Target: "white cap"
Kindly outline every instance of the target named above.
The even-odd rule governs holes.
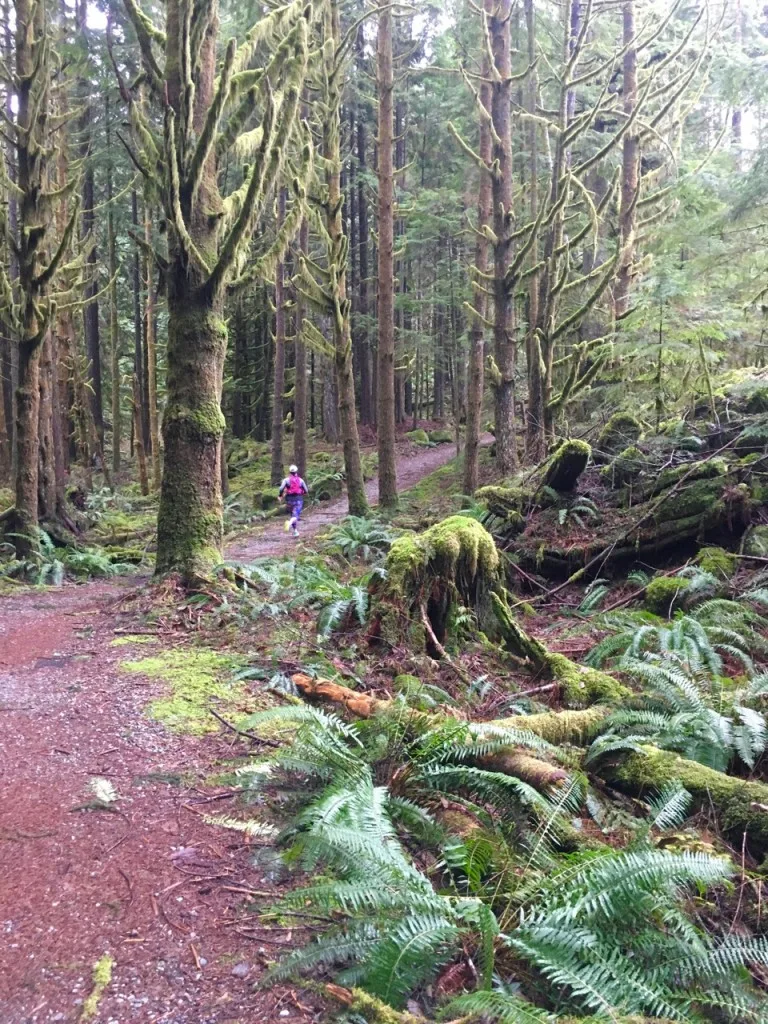
[[[289,473],[292,474],[297,474],[298,472],[298,467],[295,465],[291,465],[289,468]]]

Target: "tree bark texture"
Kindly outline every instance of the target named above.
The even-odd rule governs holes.
[[[544,395],[545,385],[539,336],[537,332],[539,321],[539,288],[538,275],[533,274],[528,289],[526,349],[528,388],[528,401],[526,409],[526,460],[532,463],[539,463],[546,454]],[[535,116],[538,96],[538,79],[535,65],[536,53],[535,29],[536,23],[534,0],[524,0],[526,26],[528,63],[531,68],[526,84],[525,105],[528,113]],[[535,221],[539,211],[538,182],[538,126],[532,119],[526,128],[529,154],[528,172],[530,207],[530,220]],[[530,254],[530,265],[535,266],[538,260],[538,237],[533,242]]]
[[[110,353],[112,438],[112,463],[113,475],[119,473],[121,466],[122,423],[122,414],[120,398],[120,344],[117,290],[117,261],[115,221],[112,201],[113,197],[111,164],[108,179],[108,252],[110,283],[109,290],[110,314]]]
[[[329,261],[331,274],[332,326],[334,345],[334,358],[339,397],[339,415],[345,467],[349,514],[359,516],[367,515],[368,507],[363,477],[356,414],[350,319],[350,303],[346,293],[346,256],[347,242],[343,228],[341,181],[340,118],[339,74],[330,81],[331,94],[324,126],[324,156],[328,164],[326,180],[328,192],[327,201],[327,228],[331,248]],[[326,19],[326,37],[333,41],[334,51],[338,51],[341,41],[338,5],[332,0]]]
[[[143,367],[143,329],[141,287],[140,256],[137,242],[134,249],[132,272],[133,315],[134,327],[134,372],[139,385],[139,398],[140,406],[139,423],[142,427],[142,442],[144,438],[142,409],[144,403],[141,391],[141,385],[144,378]],[[134,234],[138,233],[139,226],[138,207],[138,199],[136,191],[132,189],[131,198],[131,215]]]
[[[307,459],[308,395],[307,360],[307,352],[306,345],[301,335],[301,326],[305,317],[304,301],[297,289],[296,297],[295,381],[294,402],[294,461],[303,477],[306,473]],[[304,220],[299,231],[299,248],[301,253],[307,253],[309,242],[309,224]]]
[[[372,422],[371,349],[368,325],[369,307],[369,236],[368,207],[364,177],[367,167],[366,142],[366,131],[364,117],[358,117],[356,132],[358,167],[357,202],[358,226],[358,278],[359,282],[358,299],[358,333],[360,357],[360,398],[361,422],[368,423]]]
[[[513,212],[512,208],[513,184],[511,117],[511,38],[510,21],[512,5],[510,0],[500,0],[488,20],[493,59],[491,111],[495,136],[492,147],[493,166],[492,189],[494,247],[494,353],[495,367],[494,382],[496,455],[499,469],[504,475],[514,471],[517,465],[515,419],[515,332],[514,301],[506,280],[512,254]]]
[[[152,490],[159,489],[161,481],[161,455],[159,417],[157,389],[157,351],[155,321],[155,307],[153,285],[153,269],[152,260],[149,256],[146,261],[146,294],[144,335],[146,342],[146,370],[147,386],[146,395],[148,406],[149,425],[152,466]],[[147,208],[145,212],[145,241],[149,247],[152,240],[151,211]]]
[[[39,382],[38,459],[38,514],[40,519],[47,520],[56,518],[58,504],[56,462],[56,449],[54,433],[55,384],[54,367],[54,347],[55,341],[52,332],[48,329],[40,350]]]
[[[90,384],[88,395],[92,418],[96,428],[102,453],[104,446],[104,432],[99,319],[97,269],[98,258],[96,242],[95,185],[92,149],[92,106],[90,100],[90,83],[88,77],[81,77],[79,81],[79,91],[82,110],[79,120],[80,156],[84,164],[82,193],[83,203],[81,222],[81,237],[86,247],[86,282],[84,292],[85,307],[84,312],[85,346],[87,365],[86,377]],[[88,44],[87,7],[86,0],[78,0],[77,11],[77,29],[79,40],[84,49],[85,64],[88,65]]]
[[[275,486],[279,485],[284,476],[283,452],[284,400],[286,359],[285,340],[286,336],[285,321],[285,267],[282,259],[277,266],[275,274],[275,326],[274,343],[275,347],[273,397],[271,471],[271,483]],[[285,189],[280,189],[278,199],[278,215],[277,230],[279,230],[285,218],[286,206],[286,196]]]
[[[207,575],[220,559],[223,529],[220,461],[224,424],[221,399],[227,336],[221,291],[202,287],[200,271],[187,262],[177,231],[169,230],[169,267],[167,275],[168,327],[166,398],[162,429],[165,453],[158,520],[156,573],[177,571],[189,581]],[[221,205],[216,184],[215,157],[210,157],[202,173],[195,204],[186,196],[185,221],[192,243],[212,260],[217,250],[217,221],[211,214]],[[211,3],[197,70],[192,123],[199,134],[213,95],[218,14],[216,1]],[[179,57],[184,43],[179,0],[169,0],[166,9],[166,32],[169,57],[166,78],[168,100],[177,113],[181,110],[184,85]]]
[[[378,118],[378,222],[379,229],[378,262],[378,436],[379,506],[385,510],[394,510],[397,506],[395,391],[394,276],[394,182],[393,159],[393,67],[392,12],[381,0],[378,25],[377,84],[379,105]]]
[[[628,311],[634,260],[636,211],[639,188],[639,138],[634,126],[623,137],[620,208],[619,213],[619,259],[614,290],[614,320],[620,320]],[[626,48],[623,61],[623,105],[625,116],[631,116],[638,101],[637,64],[637,53],[635,43],[634,0],[623,0],[623,44]]]
[[[41,230],[37,199],[45,184],[45,162],[39,151],[46,146],[47,90],[48,60],[35,41],[43,32],[41,5],[28,0],[16,0],[15,58],[18,81],[17,133],[15,151],[19,195],[18,222],[18,290],[20,335],[18,339],[18,381],[15,400],[15,549],[19,559],[25,559],[38,548],[38,471],[39,383],[40,349],[45,336],[45,327],[39,316],[41,289],[37,282],[40,271],[41,247],[45,231]]]
[[[488,271],[489,241],[482,231],[491,220],[492,188],[490,175],[481,169],[478,189],[477,229],[479,233],[476,237],[475,266],[478,272],[473,299],[473,311],[470,339],[469,375],[463,481],[463,493],[470,495],[478,488],[478,456],[484,387],[485,337],[485,319],[487,315],[486,276]],[[492,147],[490,128],[486,121],[481,119],[478,155],[490,167]],[[486,110],[490,110],[491,100],[490,68],[487,56],[484,61],[478,98]]]

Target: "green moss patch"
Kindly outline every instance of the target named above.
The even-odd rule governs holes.
[[[219,731],[220,726],[210,713],[211,706],[226,718],[235,719],[254,710],[255,701],[243,684],[230,679],[232,672],[243,665],[243,659],[204,648],[169,650],[141,660],[124,662],[121,666],[123,670],[163,681],[169,686],[169,693],[149,703],[146,709],[148,715],[161,722],[172,731],[196,735]]]
[[[673,607],[679,606],[681,598],[684,592],[690,585],[690,580],[677,577],[659,577],[650,581],[646,588],[645,595],[645,607],[650,611],[659,615],[669,616]]]
[[[92,1019],[97,1015],[100,1001],[107,987],[111,982],[113,969],[115,961],[110,954],[104,954],[93,968],[92,975],[93,989],[83,1004],[80,1016],[80,1022],[86,1022]]]
[[[110,643],[110,646],[117,647],[132,645],[140,645],[153,644],[158,642],[157,638],[153,636],[143,635],[127,635],[114,638]]]
[[[734,556],[721,547],[709,546],[701,549],[696,558],[697,564],[705,571],[721,579],[728,579],[733,576],[736,569],[737,560]]]
[[[429,441],[435,444],[453,443],[454,437],[453,432],[448,429],[437,429],[439,430],[428,431],[428,437]]]
[[[426,431],[420,428],[407,432],[406,437],[413,442],[419,444],[425,444],[429,442],[429,437]]]
[[[599,435],[596,447],[601,458],[606,459],[617,454],[629,446],[634,445],[642,438],[643,432],[641,424],[633,415],[625,413],[617,413],[609,418]]]

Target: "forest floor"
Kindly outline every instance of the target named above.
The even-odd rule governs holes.
[[[91,1019],[100,1024],[242,1024],[319,1021],[326,1012],[313,994],[285,986],[260,990],[254,984],[292,938],[291,931],[263,925],[248,908],[249,897],[279,895],[284,876],[271,849],[206,822],[205,814],[226,814],[236,791],[214,779],[234,758],[236,737],[221,731],[193,735],[172,729],[147,714],[147,704],[167,697],[168,681],[124,670],[126,651],[135,654],[137,644],[162,640],[164,652],[189,646],[189,637],[156,624],[150,631],[136,597],[146,591],[146,579],[133,579],[21,591],[0,599],[0,934],[0,1018],[3,1024],[70,1024]],[[282,531],[282,520],[272,520],[258,536],[241,538],[226,551],[229,559],[243,561],[291,550],[296,542]],[[455,447],[444,445],[399,460],[399,488],[406,489],[453,458]],[[303,529],[303,541],[346,514],[345,498],[311,510]],[[114,962],[110,983],[94,993],[94,968],[107,955]],[[89,786],[96,780],[109,780],[116,794],[113,802],[100,806]],[[369,499],[375,499],[376,480],[368,484]]]

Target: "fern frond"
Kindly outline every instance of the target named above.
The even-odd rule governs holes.
[[[555,1019],[552,1015],[517,996],[496,992],[481,991],[460,996],[449,1003],[441,1010],[439,1019],[449,1021],[459,1017],[466,1020],[481,1019],[491,1024],[551,1024]]]

